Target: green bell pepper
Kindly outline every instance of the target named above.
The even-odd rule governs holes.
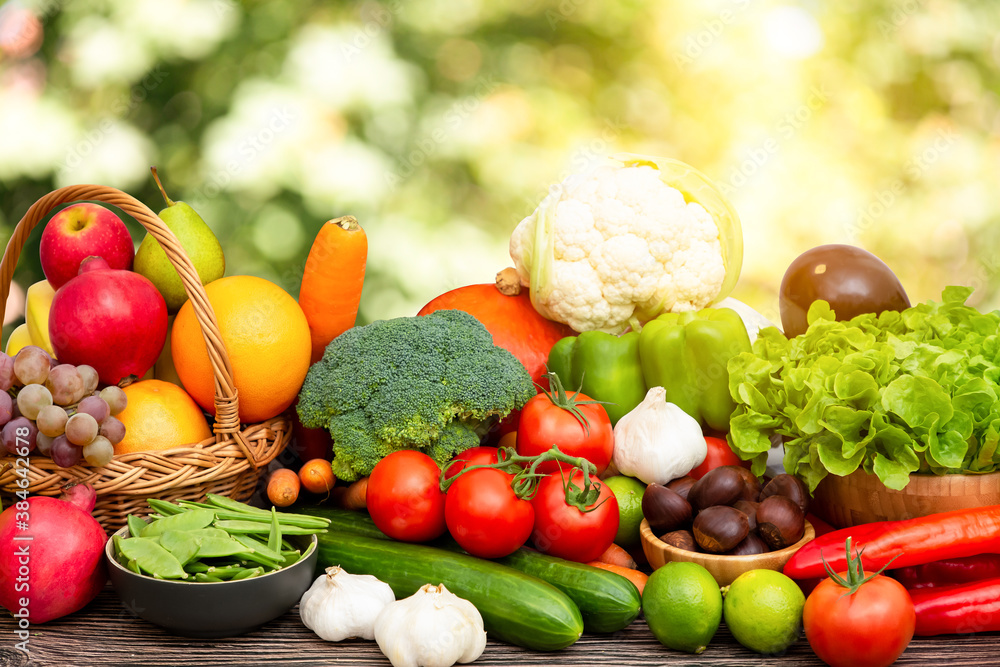
[[[643,377],[648,386],[663,386],[666,391],[666,400],[677,405],[705,426],[718,431],[728,432],[730,418],[736,406],[729,392],[728,361],[740,353],[751,351],[751,344],[744,323],[736,312],[727,308],[708,308],[697,312],[666,313],[645,324],[639,336],[639,352]]]
[[[548,362],[548,370],[558,375],[567,391],[579,391],[593,399],[602,402],[613,424],[639,404],[645,396],[646,389],[639,357],[640,333],[630,332],[619,336],[597,331],[587,331],[578,335],[564,338],[557,342],[550,351]]]

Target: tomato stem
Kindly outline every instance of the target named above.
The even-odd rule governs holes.
[[[607,402],[590,399],[583,400],[579,399],[580,394],[579,390],[568,395],[557,373],[549,371],[543,377],[548,379],[550,389],[540,389],[553,405],[569,412],[583,427],[586,435],[590,435],[590,422],[578,406],[590,404],[603,404]]]
[[[600,497],[601,484],[596,477],[596,467],[584,457],[574,457],[560,451],[554,444],[550,449],[535,456],[522,456],[517,454],[514,448],[506,447],[498,449],[498,462],[493,464],[484,464],[469,466],[450,477],[446,476],[447,467],[442,472],[440,480],[441,491],[446,492],[453,482],[462,475],[476,469],[487,468],[499,469],[505,471],[514,463],[523,468],[513,476],[511,486],[518,498],[530,501],[535,495],[541,479],[548,475],[537,470],[542,463],[551,462],[564,463],[581,470],[583,474],[583,484],[578,488],[572,481],[572,475],[566,476],[561,465],[560,471],[567,504],[576,507],[582,512],[589,512],[597,507],[588,507]]]
[[[832,580],[848,590],[844,595],[852,595],[865,583],[881,574],[901,553],[895,556],[878,571],[866,577],[861,557],[864,548],[857,550],[853,556],[851,551],[852,543],[852,537],[848,536],[845,543],[847,570],[843,576],[835,572],[820,552],[820,557],[826,570]]]

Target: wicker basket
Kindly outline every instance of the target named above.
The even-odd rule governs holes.
[[[1000,472],[977,475],[950,474],[941,476],[922,474],[911,474],[909,483],[901,490],[889,489],[874,475],[860,469],[846,476],[827,475],[816,488],[809,508],[812,512],[835,527],[841,528],[878,521],[908,519],[941,512],[1000,504]]]
[[[62,469],[48,458],[32,455],[27,472],[29,492],[40,495],[57,496],[63,485],[75,481],[91,483],[97,490],[97,501],[94,514],[108,532],[120,528],[129,514],[146,510],[146,498],[201,500],[209,492],[244,500],[252,495],[267,465],[287,446],[291,431],[290,419],[282,415],[262,423],[243,425],[239,422],[238,399],[231,366],[213,310],[195,268],[172,231],[148,208],[136,199],[114,188],[92,185],[78,185],[61,188],[41,198],[31,207],[17,225],[0,262],[0,319],[3,313],[15,267],[24,244],[30,233],[57,205],[84,200],[98,201],[118,207],[136,219],[161,245],[182,279],[201,327],[214,371],[216,418],[213,437],[191,445],[162,451],[116,455],[108,465],[97,469],[82,465]],[[15,458],[2,458],[0,462],[0,493],[9,496],[21,488]]]

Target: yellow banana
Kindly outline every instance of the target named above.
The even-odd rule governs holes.
[[[27,323],[22,323],[12,331],[8,339],[5,352],[13,358],[21,348],[34,344],[31,338]]]
[[[36,345],[47,351],[50,355],[55,356],[49,336],[49,315],[55,291],[46,279],[31,285],[26,292],[25,318],[32,345]]]

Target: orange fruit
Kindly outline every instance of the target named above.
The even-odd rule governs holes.
[[[232,276],[213,281],[204,287],[215,314],[232,365],[234,382],[238,391],[240,420],[244,423],[261,422],[279,415],[290,406],[298,394],[310,365],[311,339],[307,320],[297,301],[280,287],[264,279],[252,276]],[[171,334],[171,351],[176,371],[184,387],[202,408],[214,415],[215,381],[204,338],[195,314],[192,301],[188,300],[177,313]]]
[[[194,444],[212,436],[212,432],[202,411],[189,394],[175,384],[155,379],[150,379],[132,383],[124,388],[127,399],[126,409],[117,415],[127,430],[124,439],[113,447],[116,455],[136,452],[160,450]]]

